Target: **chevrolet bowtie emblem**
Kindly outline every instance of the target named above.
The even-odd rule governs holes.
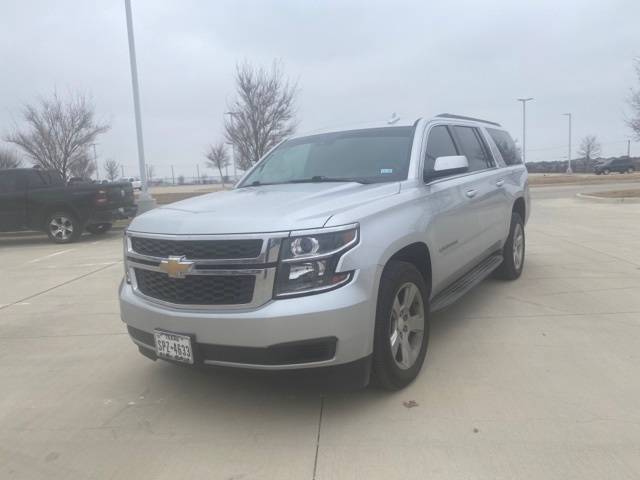
[[[180,257],[176,256],[169,256],[167,260],[162,260],[159,266],[160,270],[166,273],[169,277],[182,279],[193,269],[194,262],[185,260],[184,256]]]

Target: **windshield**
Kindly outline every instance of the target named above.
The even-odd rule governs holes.
[[[388,127],[381,128],[357,130],[301,137],[285,142],[267,156],[251,174],[242,182],[241,187],[256,185],[324,181],[354,181],[364,183],[388,182],[402,180],[407,178],[410,154],[414,131],[414,127]]]

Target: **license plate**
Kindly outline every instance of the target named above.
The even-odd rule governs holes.
[[[168,332],[156,330],[154,333],[156,353],[159,357],[190,364],[194,364],[193,351],[190,336],[176,334]]]

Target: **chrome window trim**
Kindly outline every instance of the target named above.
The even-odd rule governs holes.
[[[431,121],[425,126],[421,144],[419,163],[419,180],[423,185],[428,186],[450,180],[465,177],[488,172],[486,171],[496,170],[500,168],[494,160],[494,165],[486,168],[438,178],[425,182],[424,179],[424,166],[428,139],[431,129],[437,126],[448,126],[453,127],[457,126],[472,127],[481,129],[482,127],[472,122],[467,122],[461,121],[457,122],[437,121]]]

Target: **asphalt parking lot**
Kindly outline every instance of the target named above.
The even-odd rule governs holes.
[[[120,233],[112,232],[102,239],[88,237],[68,247],[49,244],[43,236],[0,237],[0,478],[5,479],[397,479],[640,479],[640,204],[590,204],[574,198],[575,187],[542,187],[533,192],[534,206],[527,232],[527,258],[523,278],[511,284],[489,279],[455,306],[433,317],[430,346],[423,372],[412,386],[396,394],[373,389],[349,393],[325,391],[270,376],[225,370],[198,371],[142,358],[128,338],[119,316],[116,292],[122,273]]]

